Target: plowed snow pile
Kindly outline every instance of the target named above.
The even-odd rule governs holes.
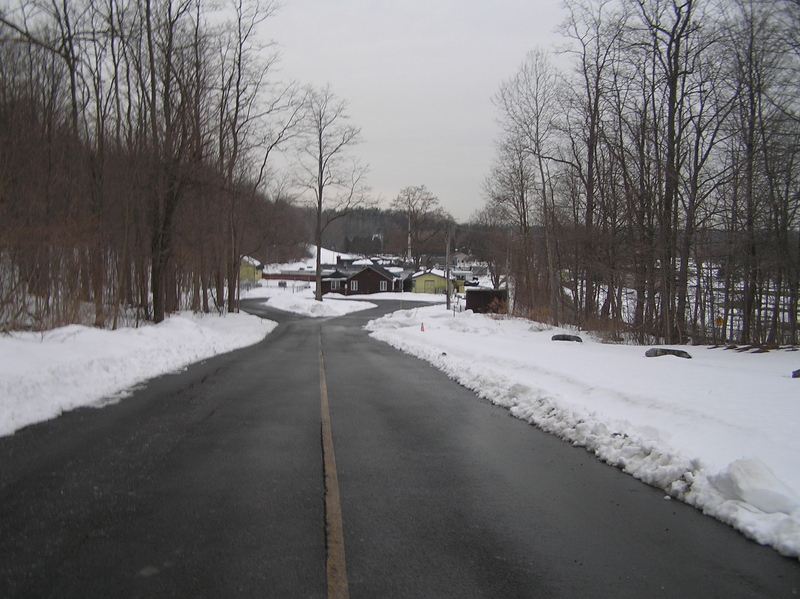
[[[514,415],[596,454],[599,458],[733,526],[760,543],[773,546],[784,555],[800,558],[800,379],[791,379],[792,372],[800,367],[800,353],[782,350],[760,354],[702,347],[680,347],[691,354],[692,360],[668,356],[645,358],[646,347],[602,344],[582,334],[583,343],[550,340],[556,333],[576,333],[516,319],[450,312],[439,306],[400,311],[368,323],[372,336],[425,360],[486,399],[510,409]]]
[[[224,317],[184,313],[170,317],[160,324],[118,329],[113,331],[72,325],[41,333],[14,333],[0,337],[0,436],[7,435],[27,425],[56,417],[62,413],[82,406],[103,405],[131,387],[155,376],[181,369],[192,363],[261,341],[278,324],[248,314],[229,314]]]

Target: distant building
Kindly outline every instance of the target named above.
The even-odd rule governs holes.
[[[413,274],[409,277],[410,283],[409,291],[416,293],[421,293],[444,294],[447,290],[447,281],[445,271],[438,269],[427,269]],[[463,292],[463,281],[459,281],[451,276],[451,290],[457,292]]]
[[[450,255],[450,267],[459,270],[470,270],[474,263],[474,259],[470,256],[464,253],[460,252],[455,252]]]
[[[369,294],[384,292],[402,291],[402,281],[392,273],[381,266],[369,265],[346,279],[342,293],[346,295]]]
[[[260,262],[248,256],[244,256],[240,263],[240,267],[239,278],[240,284],[248,285],[253,285],[262,279],[264,267]]]
[[[346,281],[349,275],[337,269],[334,272],[326,274],[322,279],[322,294],[331,293],[339,293],[344,294],[345,292]]]
[[[364,257],[336,254],[335,258],[336,264],[322,263],[322,293],[338,293],[345,295],[378,293],[384,291],[402,291],[402,281],[407,272],[397,265],[400,261],[397,257],[385,255],[375,255]],[[263,278],[282,282],[297,281],[313,283],[316,277],[316,270],[312,260],[304,264],[295,264],[277,271],[273,266],[273,271],[263,275]],[[324,257],[331,257],[332,253],[325,249]]]

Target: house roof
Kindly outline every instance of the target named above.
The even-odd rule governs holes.
[[[246,256],[243,256],[241,260],[246,263],[251,265],[258,269],[262,269],[265,267],[262,263],[255,259],[249,256],[245,255]]]
[[[446,275],[445,271],[438,269],[428,269],[421,271],[419,271],[411,275],[411,278],[416,278],[427,274],[431,274],[440,278],[445,279]]]
[[[337,279],[344,280],[348,278],[348,275],[336,269],[332,272],[327,274],[323,277],[325,281],[326,280]]]
[[[363,268],[357,272],[349,276],[348,279],[352,278],[363,272],[367,270],[372,270],[376,272],[383,277],[390,281],[394,281],[397,277],[392,273],[388,271],[384,268],[380,266],[375,265],[371,265]]]

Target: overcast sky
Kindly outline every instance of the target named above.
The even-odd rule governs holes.
[[[465,221],[483,204],[482,183],[490,168],[498,131],[491,99],[501,82],[514,74],[528,51],[536,46],[549,47],[560,39],[553,31],[565,15],[556,0],[283,0],[283,5],[268,24],[269,36],[279,44],[282,74],[305,84],[331,85],[334,94],[348,102],[351,122],[362,129],[363,142],[354,151],[369,168],[368,183],[386,207],[404,186],[425,185],[458,221]]]

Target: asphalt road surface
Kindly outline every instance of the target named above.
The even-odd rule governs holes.
[[[397,302],[345,317],[314,320],[268,311],[255,301],[245,308],[282,323],[262,343],[191,366],[183,372],[156,378],[116,405],[100,409],[81,409],[0,439],[0,598],[183,597],[324,597],[337,595],[369,599],[398,597],[667,598],[799,597],[800,563],[750,541],[732,529],[598,461],[592,455],[509,416],[507,411],[483,401],[425,364],[366,336],[363,323],[398,306]]]

